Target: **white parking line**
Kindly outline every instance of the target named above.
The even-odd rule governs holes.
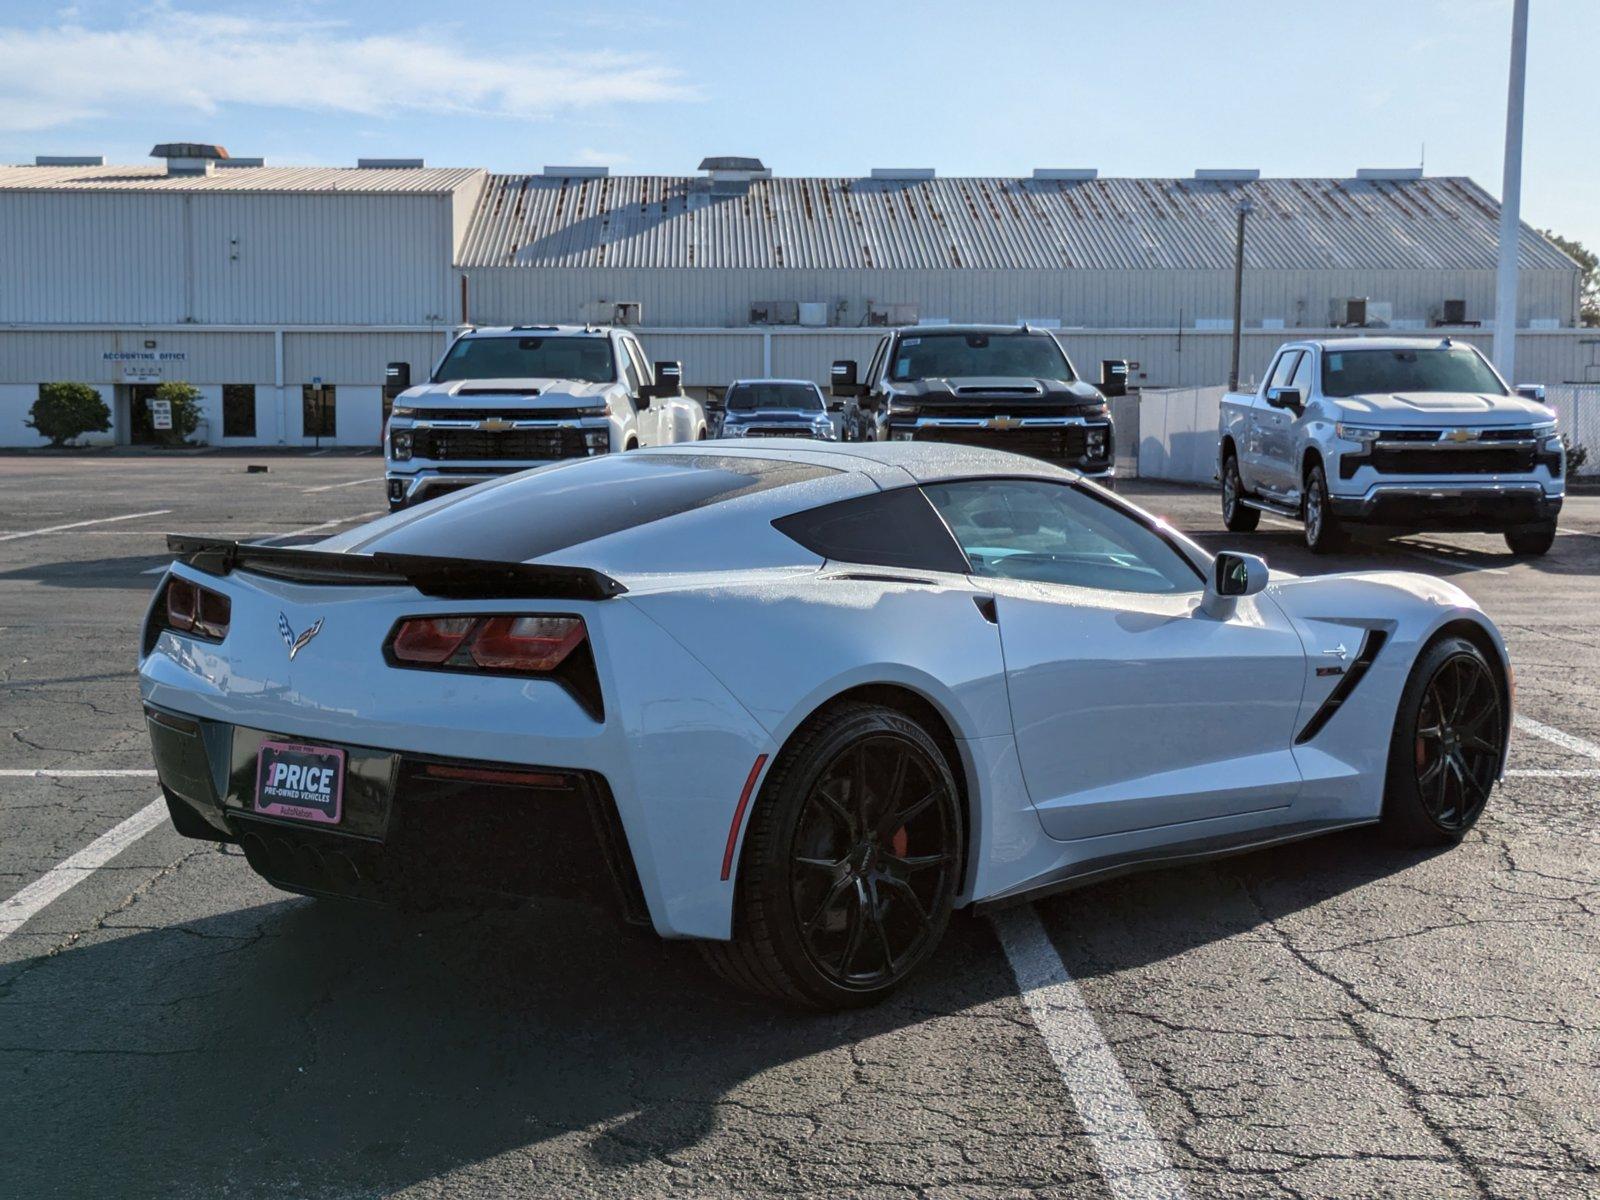
[[[1503,573],[1510,568],[1503,566],[1479,565],[1465,559],[1454,559],[1440,555],[1436,555],[1402,544],[1401,548],[1405,553],[1442,567],[1457,571],[1467,571],[1486,574]]]
[[[1503,773],[1508,777],[1543,778],[1600,778],[1600,769],[1508,769]]]
[[[129,777],[154,778],[157,774],[154,769],[63,769],[43,768],[41,769],[0,769],[0,778],[63,778],[72,779],[76,778]]]
[[[382,482],[384,477],[373,477],[303,489],[303,494],[313,494],[353,486]]]
[[[1116,1200],[1186,1200],[1187,1193],[1080,992],[1031,905],[997,912],[993,921],[1027,1009],[1046,1044],[1084,1128],[1109,1191]]]
[[[66,893],[166,819],[166,801],[157,799],[124,820],[11,897],[0,903],[0,941],[4,940],[45,907]]]
[[[1515,717],[1515,727],[1550,742],[1576,754],[1600,761],[1600,744],[1595,743],[1560,730],[1519,713]]]
[[[31,530],[8,533],[0,536],[0,542],[3,542],[96,525],[123,521],[166,514],[172,511],[163,509],[74,522]]]

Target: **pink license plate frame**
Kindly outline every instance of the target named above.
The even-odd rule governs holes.
[[[258,753],[254,809],[256,813],[316,824],[335,825],[341,821],[347,751],[341,748],[289,742],[262,741]]]

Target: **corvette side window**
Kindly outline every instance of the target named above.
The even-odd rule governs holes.
[[[906,487],[829,504],[772,521],[775,528],[821,558],[844,563],[887,566],[962,574],[968,572],[965,559],[925,496],[915,487]]]
[[[1155,531],[1115,507],[1069,485],[1036,480],[987,479],[928,485],[923,489],[948,526],[970,562],[972,574],[1123,592],[1174,593],[1197,591],[1204,585],[1195,567]]]

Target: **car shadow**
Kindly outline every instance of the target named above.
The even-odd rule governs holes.
[[[0,572],[0,582],[11,581],[37,582],[53,587],[154,591],[160,575],[152,573],[158,568],[164,569],[172,560],[172,554],[163,554],[34,563]]]
[[[160,912],[193,894],[159,890],[61,951],[0,967],[1,1195],[370,1195],[387,1193],[520,1151],[518,1170],[535,1193],[579,1188],[574,1169],[596,1176],[669,1160],[713,1135],[731,1105],[799,1109],[806,1114],[847,1090],[860,1067],[826,1053],[1014,995],[1014,983],[987,920],[959,914],[934,962],[904,991],[874,1009],[823,1015],[796,1012],[734,995],[709,976],[692,947],[619,931],[596,911],[565,903],[512,913],[414,915],[292,897],[186,920]],[[1120,931],[1089,946],[1058,936],[1070,969],[1079,979],[1115,974],[1242,932],[1414,864],[1418,856],[1378,850],[1365,835],[1343,834],[1224,861],[1124,878],[1041,902],[1049,928]],[[247,885],[237,856],[223,851],[202,860],[207,897]],[[879,1095],[873,1120],[901,1121],[914,1093]],[[738,1166],[721,1174],[738,1191]]]

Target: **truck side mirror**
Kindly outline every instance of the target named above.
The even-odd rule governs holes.
[[[1216,556],[1198,611],[1214,619],[1225,620],[1233,615],[1239,598],[1257,594],[1265,589],[1269,581],[1269,572],[1266,562],[1257,556],[1232,552],[1221,552]]]
[[[1101,360],[1101,366],[1099,388],[1103,395],[1108,398],[1127,395],[1128,360],[1118,360]]]
[[[1303,406],[1303,399],[1300,390],[1296,388],[1280,388],[1270,388],[1267,393],[1267,402],[1274,406],[1299,412]]]
[[[653,363],[655,379],[654,383],[646,383],[640,389],[640,399],[647,408],[655,398],[670,398],[683,396],[682,379],[682,367],[681,362],[666,360]]]
[[[1518,396],[1541,404],[1545,403],[1547,394],[1545,384],[1525,384],[1515,386],[1515,392]]]
[[[830,378],[830,394],[836,397],[848,397],[864,395],[866,389],[858,380],[858,363],[854,360],[837,360],[832,363]]]
[[[838,398],[831,398],[826,405],[829,412],[840,413],[845,412],[845,404],[843,400]]]
[[[387,363],[385,373],[385,389],[392,395],[397,395],[411,387],[411,366],[409,362],[398,361]]]

